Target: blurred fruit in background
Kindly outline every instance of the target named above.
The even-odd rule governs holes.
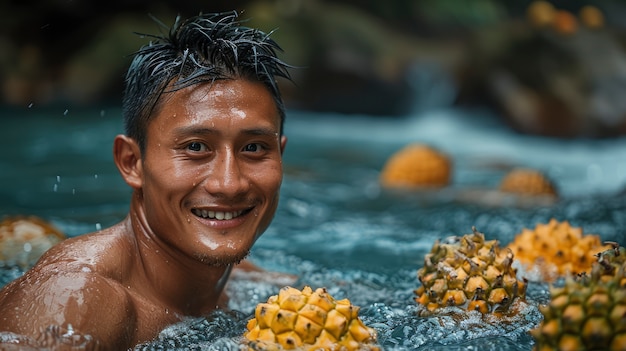
[[[418,187],[435,188],[447,186],[450,183],[452,175],[452,163],[450,159],[447,155],[431,146],[419,143],[415,143],[406,146],[394,154],[388,159],[383,168],[380,175],[380,181],[384,187]]]
[[[65,234],[56,228],[50,223],[36,216],[9,216],[2,219],[0,223],[0,260],[4,265],[11,266],[17,265],[22,268],[28,268],[34,264],[42,254],[54,245],[66,238]]]
[[[521,195],[536,196],[550,196],[557,197],[558,195],[556,188],[552,181],[540,171],[534,169],[524,168],[515,168],[507,173],[500,182],[499,189],[504,192]]]

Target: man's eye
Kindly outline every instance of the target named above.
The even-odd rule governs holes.
[[[204,143],[197,142],[193,142],[189,144],[188,143],[187,149],[191,151],[197,152],[206,151],[207,149],[206,145],[202,144]]]
[[[244,147],[244,151],[251,152],[255,152],[260,150],[261,148],[262,147],[258,144],[254,143],[253,144],[249,144]]]

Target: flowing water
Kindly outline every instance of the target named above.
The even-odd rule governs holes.
[[[487,237],[507,244],[522,230],[553,219],[566,220],[590,233],[624,244],[626,200],[622,192],[626,182],[626,139],[565,141],[518,135],[503,127],[487,113],[446,109],[426,112],[407,118],[370,118],[366,116],[338,116],[291,111],[285,127],[289,140],[285,155],[285,177],[275,221],[254,247],[250,259],[268,271],[284,273],[267,277],[235,275],[228,286],[231,312],[217,312],[205,318],[194,318],[165,329],[156,341],[136,347],[140,349],[235,350],[241,346],[238,341],[256,305],[276,293],[284,285],[326,287],[336,299],[347,298],[360,308],[360,318],[377,331],[379,343],[386,350],[531,350],[534,342],[527,332],[542,320],[537,306],[550,298],[545,284],[531,283],[519,315],[502,320],[450,310],[434,317],[420,317],[413,291],[419,286],[416,273],[435,240],[471,232],[473,225]],[[116,172],[111,155],[111,139],[123,129],[119,109],[93,110],[39,109],[35,106],[28,109],[4,111],[0,142],[0,214],[35,214],[51,221],[71,237],[111,225],[125,217],[130,191]],[[392,191],[380,188],[377,177],[388,156],[410,142],[429,143],[450,155],[454,164],[453,184],[439,192]],[[464,190],[495,190],[503,174],[513,166],[532,167],[546,172],[556,183],[562,198],[556,203],[535,205],[490,201],[478,191],[469,197],[458,197]],[[0,285],[22,274],[21,268],[7,265],[0,272]],[[295,281],[286,278],[287,274],[297,276]]]

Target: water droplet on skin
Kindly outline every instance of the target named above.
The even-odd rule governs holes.
[[[190,217],[187,217],[187,222],[190,223],[191,221]]]

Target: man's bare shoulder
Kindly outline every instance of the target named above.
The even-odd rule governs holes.
[[[136,316],[131,298],[123,287],[122,280],[125,273],[118,271],[124,263],[113,259],[113,255],[127,244],[114,229],[69,239],[57,245],[44,254],[35,266],[21,277],[10,283],[0,291],[0,331],[6,331],[37,338],[41,332],[52,325],[66,328],[70,326],[77,334],[88,334],[98,340],[131,340]]]
[[[45,269],[62,269],[67,272],[74,272],[91,273],[115,279],[122,279],[124,268],[129,266],[134,251],[132,237],[126,233],[123,224],[119,224],[104,230],[71,238],[61,242],[44,253],[33,269],[35,271]]]

